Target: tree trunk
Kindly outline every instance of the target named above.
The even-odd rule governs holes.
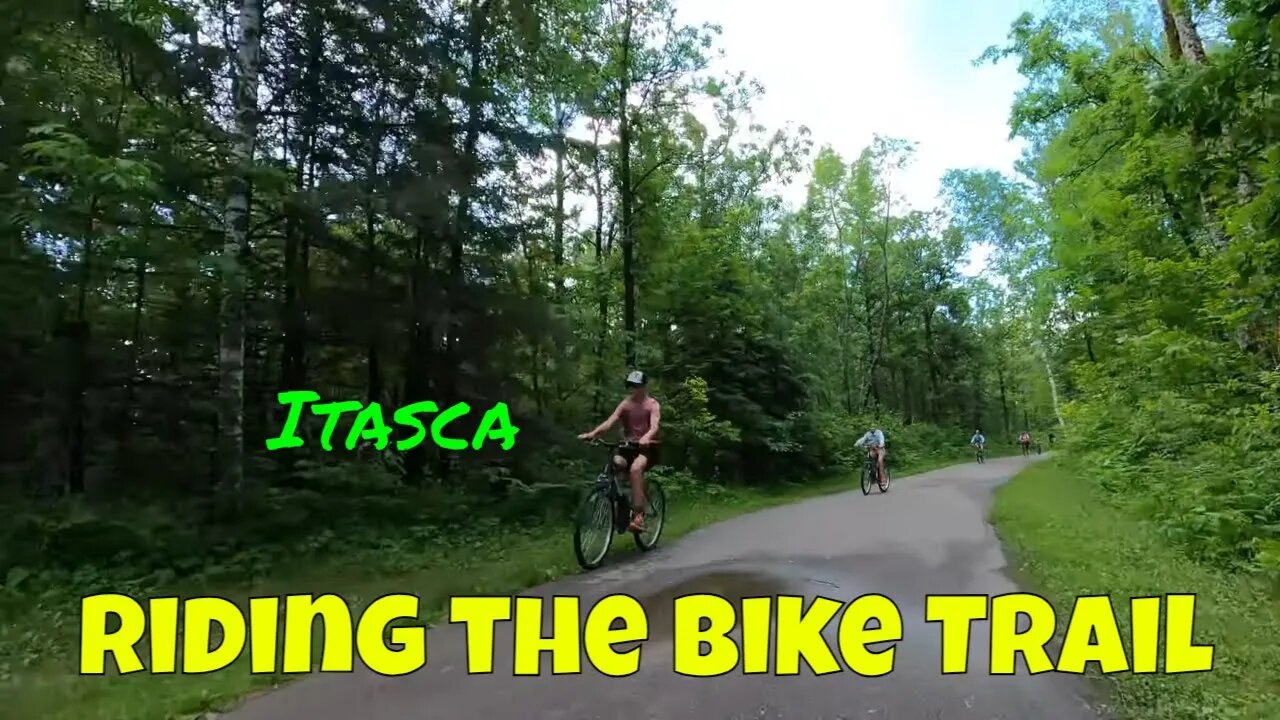
[[[567,178],[565,167],[566,137],[568,114],[557,102],[555,113],[557,135],[555,153],[556,159],[555,180],[555,205],[553,221],[553,258],[555,270],[556,301],[562,303],[565,290],[564,266],[565,260],[564,242],[565,220],[565,202]]]
[[[69,435],[67,491],[72,494],[82,494],[85,490],[87,441],[86,437],[85,406],[89,371],[88,350],[90,327],[87,316],[87,293],[91,277],[94,248],[93,240],[97,230],[96,216],[98,203],[96,195],[90,201],[87,216],[78,283],[76,316],[74,321],[68,324],[71,355],[71,377],[68,407],[68,431]]]
[[[380,402],[383,391],[382,377],[380,363],[380,310],[378,306],[377,277],[378,266],[376,245],[377,229],[371,190],[365,206],[365,259],[366,267],[365,288],[368,316],[368,333],[366,341],[366,396],[369,403]]]
[[[381,312],[378,289],[378,257],[377,253],[378,219],[375,209],[375,179],[379,170],[381,158],[383,118],[382,111],[385,96],[380,88],[375,101],[373,114],[374,127],[369,140],[368,182],[365,189],[364,208],[365,219],[364,238],[365,261],[366,265],[365,291],[369,314],[366,356],[366,396],[369,403],[380,402],[383,394],[383,383],[380,352],[381,340]]]
[[[627,0],[625,7],[625,17],[621,42],[622,62],[621,79],[618,96],[619,132],[618,148],[619,172],[618,184],[620,194],[623,258],[625,358],[627,366],[633,368],[637,365],[636,344],[636,286],[634,272],[634,217],[635,189],[632,185],[631,162],[631,129],[629,105],[631,66],[632,1]]]
[[[410,328],[404,365],[403,396],[405,405],[428,399],[431,389],[430,374],[434,336],[426,311],[428,301],[426,284],[430,269],[426,249],[426,229],[420,226],[415,233],[412,255],[413,263],[409,278]],[[423,481],[427,460],[427,447],[429,443],[423,442],[405,452],[403,467],[405,483],[418,484]]]
[[[1043,346],[1037,342],[1036,348],[1045,368],[1047,378],[1050,386],[1053,408],[1059,427],[1065,427],[1065,423],[1061,413],[1056,379],[1047,354]]]
[[[883,294],[880,305],[880,325],[878,333],[878,338],[868,374],[868,385],[864,404],[873,397],[878,411],[880,404],[880,397],[879,388],[876,382],[876,373],[880,364],[887,340],[887,329],[889,317],[890,299],[890,286],[888,244],[890,233],[890,217],[891,203],[888,186],[886,186],[886,202],[883,233],[881,238],[882,260]]]
[[[595,231],[595,251],[598,306],[598,320],[599,324],[595,348],[595,365],[596,381],[593,396],[593,412],[598,415],[603,410],[604,356],[608,333],[608,302],[609,284],[605,266],[606,250],[604,243],[605,203],[604,186],[600,161],[599,120],[594,125],[595,136],[593,142],[593,177],[597,216]]]
[[[1005,378],[1003,364],[997,367],[1001,403],[1002,407],[1003,427],[1005,433],[1007,434],[1011,431],[1010,424],[1010,416],[1008,404]]]
[[[1170,45],[1171,56],[1175,58],[1184,58],[1193,64],[1203,64],[1207,58],[1189,7],[1186,0],[1159,0],[1165,30],[1166,40]],[[1220,249],[1226,248],[1227,240],[1224,230],[1218,221],[1218,213],[1214,203],[1202,189],[1198,194],[1198,198],[1205,225],[1214,246]],[[1194,130],[1190,133],[1190,141],[1198,156],[1203,154],[1203,142]]]
[[[464,244],[473,231],[471,207],[475,183],[479,174],[478,144],[481,126],[483,58],[488,2],[472,2],[467,39],[468,70],[466,94],[467,120],[465,126],[461,158],[461,183],[458,189],[458,200],[453,230],[449,239],[449,260],[446,299],[444,351],[445,355],[442,369],[442,406],[452,405],[458,398],[458,331],[461,325],[461,311],[465,310],[462,301]],[[441,470],[447,471],[447,465],[442,465]]]
[[[844,404],[846,415],[852,415],[854,411],[853,392],[850,365],[848,358],[848,353],[842,350],[841,355],[841,365],[842,387],[844,398]]]
[[[1183,57],[1181,40],[1178,34],[1177,24],[1174,18],[1169,4],[1169,0],[1157,0],[1161,11],[1165,37],[1169,53],[1172,59],[1179,60]]]
[[[866,334],[865,343],[865,359],[867,363],[867,379],[863,394],[861,409],[866,410],[875,386],[874,379],[876,360],[876,338],[877,328],[875,322],[874,304],[868,286],[868,282],[863,280],[862,297],[863,328]],[[865,257],[859,259],[856,269],[856,274],[861,278],[866,278],[867,261]]]
[[[306,384],[307,312],[302,288],[306,283],[305,276],[309,271],[305,257],[307,242],[302,236],[305,231],[301,219],[301,207],[313,184],[314,172],[308,174],[308,167],[313,163],[317,129],[316,107],[320,101],[320,79],[324,29],[322,18],[314,11],[305,16],[305,56],[300,58],[304,71],[296,101],[301,110],[297,127],[298,149],[293,158],[295,203],[286,209],[284,264],[284,336],[281,360],[281,385],[284,390],[302,389]]]
[[[1181,45],[1182,54],[1193,63],[1202,64],[1206,59],[1206,54],[1187,0],[1162,0],[1162,2],[1168,3]]]
[[[243,453],[245,280],[243,262],[248,250],[250,176],[257,130],[260,47],[262,12],[261,0],[242,0],[238,24],[238,45],[235,64],[234,101],[235,117],[230,146],[232,167],[227,180],[227,196],[224,221],[225,235],[222,256],[222,291],[220,307],[221,336],[219,350],[218,433],[220,484],[238,494],[243,484]]]
[[[975,368],[972,378],[971,383],[973,391],[972,400],[972,423],[975,428],[981,428],[984,414],[984,410],[982,400],[982,379],[980,371]]]
[[[132,452],[132,437],[136,412],[136,383],[140,371],[139,362],[146,291],[146,282],[147,262],[141,258],[135,258],[133,314],[128,353],[128,373],[124,380],[126,396],[117,421],[118,452],[127,460]],[[144,227],[142,239],[145,247],[148,240],[148,232]],[[121,468],[126,472],[130,472],[130,466],[127,462]]]
[[[939,383],[939,375],[936,362],[932,324],[932,320],[935,310],[931,307],[925,310],[923,314],[923,321],[925,333],[926,355],[928,374],[928,392],[926,396],[926,410],[929,421],[938,422],[940,415],[938,408],[937,390]]]

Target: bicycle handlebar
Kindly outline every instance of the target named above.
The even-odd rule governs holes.
[[[592,438],[594,439],[583,441],[593,447],[607,447],[613,449],[617,449],[638,446],[638,443],[629,441],[615,442],[610,442],[602,441],[597,438]]]

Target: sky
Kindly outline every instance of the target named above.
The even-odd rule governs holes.
[[[1013,61],[974,68],[973,61],[990,45],[1004,43],[1010,24],[1022,12],[1039,8],[1037,0],[803,0],[674,0],[679,20],[686,23],[714,22],[723,28],[718,44],[724,52],[711,69],[726,72],[742,71],[764,84],[766,95],[756,102],[755,120],[770,128],[807,125],[817,146],[829,144],[848,159],[854,157],[878,133],[917,142],[915,162],[895,183],[913,208],[924,209],[935,206],[939,177],[949,168],[988,168],[1010,171],[1022,145],[1010,141],[1007,120],[1013,95],[1023,85]]]
[[[936,208],[940,177],[951,168],[996,169],[1010,173],[1023,145],[1009,139],[1008,114],[1015,93],[1023,84],[1013,60],[974,68],[973,62],[988,46],[1003,44],[1012,22],[1023,12],[1041,8],[1039,0],[759,0],[674,0],[679,22],[694,24],[708,22],[720,25],[722,56],[714,60],[711,71],[744,72],[764,84],[766,94],[755,103],[754,120],[770,128],[807,125],[817,148],[827,143],[848,160],[854,157],[879,133],[916,142],[914,162],[893,179],[893,187],[913,209]],[[804,182],[794,183],[784,194],[795,203],[804,199]],[[977,272],[986,260],[981,248],[970,260],[969,272]]]
[[[719,24],[722,32],[715,45],[721,52],[707,72],[721,77],[742,72],[764,85],[764,96],[754,101],[752,121],[769,129],[808,126],[815,149],[828,144],[846,159],[852,159],[879,134],[915,142],[914,162],[891,179],[893,194],[914,209],[927,210],[938,206],[939,180],[948,169],[994,169],[1010,173],[1024,145],[1009,139],[1008,115],[1015,93],[1024,85],[1013,60],[975,67],[973,62],[987,47],[1004,44],[1011,24],[1023,11],[1038,11],[1043,0],[672,0],[679,24]],[[804,199],[807,176],[780,190],[784,198],[797,205]],[[977,247],[961,271],[976,275],[985,265],[988,248]],[[574,197],[571,203],[594,215],[590,199]],[[695,111],[707,123],[715,122],[708,103]]]

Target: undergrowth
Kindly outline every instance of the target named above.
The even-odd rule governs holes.
[[[130,543],[113,555],[114,562],[8,569],[12,583],[3,588],[5,621],[0,627],[0,706],[19,711],[17,716],[90,720],[188,717],[229,704],[260,685],[282,682],[285,677],[255,676],[235,670],[198,676],[152,676],[144,674],[110,678],[86,678],[75,675],[80,596],[112,591],[140,598],[164,595],[218,595],[243,603],[249,596],[338,592],[356,605],[389,592],[414,592],[423,599],[423,621],[438,619],[451,594],[513,593],[576,571],[570,544],[570,510],[582,487],[577,485],[519,490],[504,503],[478,504],[474,498],[412,492],[391,484],[380,499],[332,492],[329,503],[307,499],[328,510],[334,521],[284,542],[251,547],[229,541],[203,564],[173,548],[153,550],[156,534],[174,529],[157,515],[153,525],[136,526],[123,519],[106,520],[80,508],[38,519],[56,531],[60,523],[81,523],[89,527],[125,527]],[[705,481],[666,467],[657,471],[669,498],[669,520],[664,544],[698,527],[745,512],[853,487],[848,470],[801,482],[780,482],[765,486],[729,486]],[[898,476],[967,459],[967,451],[952,445],[891,457]],[[334,485],[368,483],[369,479],[347,477]],[[993,455],[1014,453],[1012,446],[992,449]],[[182,560],[168,567],[165,559]]]
[[[1272,720],[1280,715],[1280,609],[1270,585],[1261,578],[1220,565],[1196,561],[1167,540],[1166,521],[1152,520],[1139,504],[1124,505],[1090,477],[1089,464],[1053,461],[1030,466],[997,492],[991,519],[1009,550],[1014,571],[1032,587],[1046,595],[1058,610],[1060,635],[1077,595],[1108,595],[1112,598],[1126,648],[1131,650],[1128,597],[1186,593],[1196,594],[1195,642],[1215,645],[1214,668],[1211,672],[1173,675],[1121,673],[1105,677],[1114,716],[1121,720]]]

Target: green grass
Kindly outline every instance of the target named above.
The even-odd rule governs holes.
[[[400,569],[388,573],[385,562],[371,562],[368,554],[317,563],[268,582],[185,585],[150,594],[217,595],[242,603],[251,596],[336,592],[358,607],[372,599],[391,592],[416,594],[422,599],[425,621],[440,621],[449,597],[459,594],[509,594],[579,571],[571,548],[571,525],[567,521],[530,528],[495,527],[483,544],[437,549],[428,556],[417,554],[395,558]],[[11,677],[0,676],[0,707],[6,708],[6,716],[55,720],[143,720],[198,717],[206,711],[224,709],[245,695],[292,678],[249,675],[245,661],[221,672],[204,675],[81,677],[76,674],[78,607],[33,612],[9,633],[0,651],[25,656],[11,665]],[[766,488],[740,488],[690,491],[669,490],[669,520],[661,541],[665,544],[703,526],[749,512],[830,493],[856,489],[856,478],[843,474],[803,483],[784,483]],[[896,476],[906,476],[970,459],[968,453],[959,451],[893,469]],[[620,538],[610,556],[614,561],[637,550],[627,538]],[[1013,448],[989,448],[990,457],[1016,453]]]
[[[1273,720],[1280,717],[1280,608],[1267,582],[1196,564],[1162,539],[1157,529],[1130,508],[1108,504],[1102,493],[1067,462],[1056,459],[1030,467],[998,491],[991,517],[1008,549],[1018,578],[1050,599],[1060,614],[1060,630],[1076,596],[1106,593],[1112,597],[1127,645],[1129,623],[1127,599],[1133,596],[1196,593],[1195,642],[1215,645],[1214,669],[1207,673],[1172,675],[1112,674],[1104,679],[1116,718],[1132,720]]]

